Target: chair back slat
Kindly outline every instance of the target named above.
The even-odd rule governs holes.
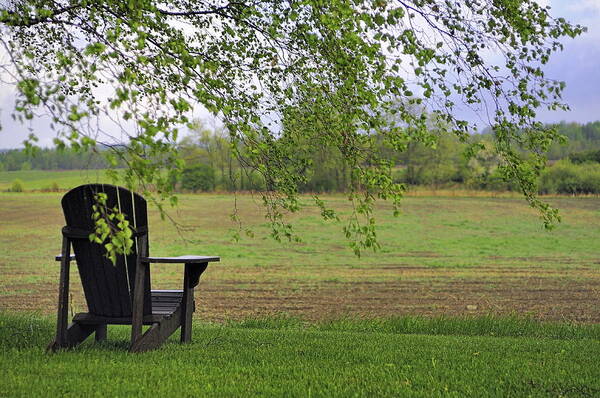
[[[84,292],[90,313],[97,315],[111,317],[127,317],[131,316],[132,301],[138,252],[136,242],[131,253],[126,256],[119,254],[115,265],[105,256],[106,252],[103,246],[89,240],[81,231],[87,231],[91,233],[94,229],[94,222],[92,218],[92,205],[95,204],[94,195],[101,192],[107,195],[107,208],[111,209],[115,207],[125,215],[131,226],[147,232],[147,206],[144,198],[124,188],[105,184],[90,184],[78,187],[70,191],[63,197],[62,202],[67,228],[79,231],[79,237],[72,237],[73,247]],[[151,314],[150,273],[147,271],[144,295],[144,314]],[[136,239],[147,239],[147,233],[137,234]]]

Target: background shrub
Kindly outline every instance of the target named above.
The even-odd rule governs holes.
[[[24,187],[23,182],[19,179],[15,179],[12,183],[11,187],[9,188],[9,192],[22,192],[24,191]]]
[[[570,160],[563,160],[558,162],[544,172],[540,178],[539,191],[543,194],[600,194],[600,163],[594,163],[573,164]]]
[[[194,192],[199,191],[205,192],[214,190],[215,186],[215,172],[213,168],[205,164],[197,164],[190,167],[186,167],[183,171],[181,177],[181,186],[183,189],[190,190]]]

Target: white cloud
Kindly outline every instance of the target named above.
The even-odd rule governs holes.
[[[545,7],[551,5],[551,0],[535,0],[537,4],[538,3],[541,6]]]
[[[600,0],[580,0],[576,1],[567,1],[568,6],[566,8],[572,11],[579,12],[591,12],[600,13]]]

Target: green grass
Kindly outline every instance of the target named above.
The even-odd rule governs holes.
[[[51,320],[30,315],[13,315],[0,313],[0,368],[4,372],[0,382],[0,396],[289,396],[293,397],[372,396],[458,397],[557,396],[583,397],[600,395],[600,370],[597,359],[600,355],[597,327],[545,324],[512,318],[502,319],[456,319],[451,323],[413,318],[372,321],[346,320],[338,323],[308,325],[287,318],[252,320],[225,325],[195,324],[193,343],[186,345],[177,344],[175,337],[159,350],[142,354],[126,353],[128,331],[126,327],[109,328],[109,341],[101,344],[89,342],[73,350],[50,354],[44,353],[44,347],[54,334]],[[523,324],[529,325],[521,337],[514,337],[506,330],[515,330]],[[555,333],[569,327],[573,334]],[[428,333],[422,327],[429,324],[433,329]]]
[[[282,315],[277,317],[261,318],[253,318],[228,322],[228,326],[238,328],[281,330],[306,329],[323,332],[346,332],[369,333],[404,334],[481,336],[496,337],[520,337],[568,340],[573,339],[591,339],[600,340],[600,325],[585,325],[563,322],[541,322],[530,318],[515,316],[498,317],[494,316],[468,317],[421,317],[409,316],[365,319],[353,318],[342,318],[317,322],[307,322],[297,318]]]
[[[207,195],[180,195],[180,207],[172,213],[175,218],[192,228],[183,234],[190,241],[184,241],[169,221],[161,221],[153,209],[150,222],[153,253],[164,255],[180,255],[192,252],[214,253],[222,256],[229,266],[259,266],[270,268],[277,266],[305,267],[326,265],[331,268],[346,266],[369,268],[379,264],[453,268],[458,269],[485,266],[529,266],[553,269],[587,267],[597,268],[597,239],[600,222],[600,199],[594,198],[552,199],[553,204],[561,209],[563,220],[554,231],[545,231],[535,212],[521,199],[463,198],[404,198],[403,213],[398,219],[391,216],[386,205],[377,206],[376,215],[378,222],[378,238],[383,248],[376,254],[366,250],[362,258],[356,258],[348,247],[342,231],[343,223],[325,222],[318,218],[316,209],[306,197],[303,201],[306,207],[305,212],[291,218],[302,243],[288,242],[281,244],[269,238],[269,230],[264,224],[261,209],[249,195],[239,195],[237,199],[244,225],[253,229],[256,238],[243,237],[240,242],[233,242],[231,232],[236,225],[229,220],[234,204],[233,196],[211,194]],[[5,251],[10,251],[12,246],[31,245],[23,238],[34,235],[37,240],[29,253],[36,257],[41,258],[58,249],[56,232],[63,225],[59,202],[62,194],[0,194],[1,220],[5,227],[0,232]],[[342,215],[348,212],[347,200],[339,195],[326,198]],[[33,229],[30,224],[36,220],[43,221]]]
[[[105,180],[104,170],[71,170],[57,171],[35,170],[19,171],[0,172],[0,191],[4,191],[10,188],[14,180],[18,179],[24,182],[24,187],[25,191],[40,190],[49,190],[54,183],[62,190],[68,190],[84,183],[92,183]]]

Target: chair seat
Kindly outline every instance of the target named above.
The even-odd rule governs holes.
[[[147,324],[159,323],[170,318],[179,308],[181,304],[183,296],[183,290],[151,290],[152,315],[146,315],[143,319],[143,324]],[[117,324],[126,325],[131,324],[131,317],[109,317],[97,315],[90,313],[78,313],[73,317],[73,322],[84,324]]]
[[[177,309],[181,303],[183,296],[183,290],[151,290],[152,313],[153,315],[166,316],[173,314]]]

